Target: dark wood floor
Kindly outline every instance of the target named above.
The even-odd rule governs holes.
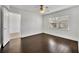
[[[78,51],[78,42],[76,41],[71,40],[63,38],[58,37],[43,33],[40,34],[31,36],[20,39],[13,39],[3,48],[1,52],[4,53],[77,53]]]

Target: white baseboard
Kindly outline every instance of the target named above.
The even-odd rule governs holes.
[[[71,40],[78,41],[78,39],[73,37],[68,36],[70,37],[64,35],[60,35],[53,33],[55,34],[48,32],[43,32],[51,35],[59,36],[58,37],[66,38]]]
[[[21,38],[30,36],[42,33],[43,32],[36,32],[38,33],[33,33],[22,35],[21,34]]]
[[[67,36],[62,35],[64,36],[60,35],[59,35],[47,32],[39,32],[35,33],[32,33],[24,35],[21,35],[21,37],[25,37],[38,34],[42,33],[46,33],[52,35],[58,36],[59,37],[66,38],[71,40],[78,41],[77,38],[70,37],[69,35],[69,37]]]

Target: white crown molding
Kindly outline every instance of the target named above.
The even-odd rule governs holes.
[[[42,15],[46,15],[52,13],[59,11],[70,8],[75,7],[75,5],[70,5],[72,6],[62,7],[58,8],[45,13]]]
[[[19,10],[23,12],[28,12],[37,14],[41,14],[38,12],[34,12],[29,10],[25,10],[20,8],[18,8],[14,6],[10,6],[10,8],[14,8]]]

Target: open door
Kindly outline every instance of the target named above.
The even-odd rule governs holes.
[[[4,47],[9,40],[9,14],[8,10],[4,7],[3,8],[3,12],[2,10],[3,14],[3,45]]]
[[[20,39],[21,35],[20,27],[21,23],[21,15],[20,14],[11,12],[6,9],[8,8],[3,7],[3,11],[2,9],[3,13],[3,26],[2,24],[3,28],[3,46],[5,46],[11,39],[18,38],[19,37]]]

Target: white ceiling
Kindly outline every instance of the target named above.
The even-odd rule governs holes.
[[[11,7],[19,8],[19,9],[32,12],[40,13],[40,5],[12,5]],[[46,10],[44,14],[46,14],[57,11],[64,9],[69,8],[75,5],[44,5],[47,6]]]

